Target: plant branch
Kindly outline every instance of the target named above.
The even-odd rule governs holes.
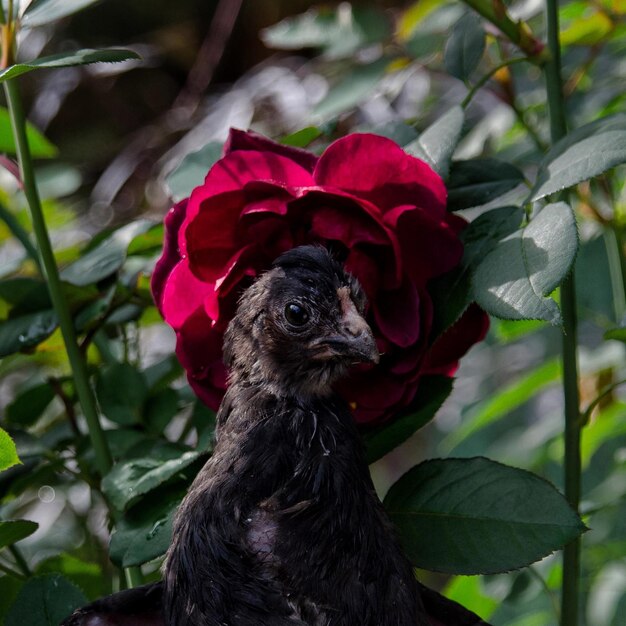
[[[508,14],[502,0],[462,0],[465,4],[469,6],[499,29],[507,38],[524,52],[529,61],[540,66],[547,62],[549,55],[543,43],[534,36],[529,26],[523,21],[515,22]]]
[[[20,550],[14,545],[9,546],[9,550],[13,557],[19,569],[25,577],[29,577],[33,575],[27,563]]]
[[[473,85],[461,104],[463,108],[467,107],[477,92],[500,70],[511,65],[525,61],[527,61],[527,57],[516,57],[504,61],[497,65],[482,77]]]
[[[32,217],[32,221],[44,275],[47,281],[51,299],[57,315],[74,380],[77,394],[89,429],[89,433],[94,450],[99,473],[103,476],[109,471],[112,465],[112,458],[100,423],[95,400],[88,378],[86,366],[79,349],[72,319],[63,289],[44,218],[35,178],[31,155],[26,135],[26,124],[19,91],[15,80],[8,80],[3,83],[11,119],[24,191]]]
[[[577,318],[574,269],[561,285],[561,302],[564,326],[564,333],[562,341],[563,369],[563,382],[565,413],[565,457],[564,461],[565,485],[565,496],[574,510],[578,513],[580,506],[581,478],[581,466],[580,445],[581,433],[577,357]],[[559,37],[558,0],[547,0],[547,35],[550,58],[544,67],[548,100],[551,136],[554,144],[567,133],[566,117],[561,72],[561,61]],[[578,538],[565,546],[563,553],[563,577],[561,603],[561,625],[566,626],[578,626],[578,617],[580,562],[580,539]]]

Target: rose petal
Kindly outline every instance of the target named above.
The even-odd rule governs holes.
[[[314,178],[321,187],[336,187],[369,200],[379,207],[384,212],[396,206],[404,204],[418,205],[435,215],[445,216],[446,192],[443,181],[426,163],[406,153],[395,143],[389,139],[371,134],[351,134],[332,143],[321,156],[314,172]]]
[[[179,329],[190,315],[198,308],[203,306],[204,300],[214,292],[214,284],[199,280],[190,270],[186,260],[181,260],[169,275],[163,291],[161,312],[165,320],[175,329]]]
[[[272,152],[288,158],[296,163],[308,171],[312,172],[318,160],[316,156],[310,152],[302,149],[277,143],[263,136],[252,131],[245,131],[238,129],[231,128],[228,139],[224,147],[224,155],[239,150],[248,150]]]
[[[188,318],[177,333],[177,340],[176,353],[182,365],[187,371],[189,383],[195,391],[207,405],[214,409],[218,408],[226,386],[226,370],[222,362],[222,353],[223,333],[213,328],[203,309],[199,308]]]
[[[454,231],[446,221],[432,216],[423,209],[404,205],[394,208],[385,215],[385,221],[397,234],[402,252],[403,264],[407,272],[416,283],[423,286],[427,281],[452,269],[458,265],[463,255],[463,245]]]
[[[188,200],[186,198],[172,207],[164,219],[165,231],[162,255],[157,262],[151,278],[151,287],[154,299],[157,307],[162,314],[162,302],[163,298],[162,294],[165,287],[167,278],[173,269],[181,259],[181,256],[178,245],[178,232],[185,218],[185,213]]]
[[[397,289],[390,291],[380,291],[373,307],[376,323],[382,334],[395,345],[401,347],[406,347],[415,343],[420,335],[420,297],[414,284],[405,278],[401,286]]]

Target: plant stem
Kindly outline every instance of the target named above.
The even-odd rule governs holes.
[[[483,76],[473,85],[461,104],[462,108],[466,108],[473,98],[476,93],[500,70],[511,65],[525,61],[527,61],[527,57],[518,57],[506,60],[496,66]]]
[[[102,475],[106,474],[112,466],[112,458],[99,419],[94,396],[89,383],[86,366],[79,349],[72,319],[63,289],[44,218],[35,178],[32,160],[26,134],[26,125],[19,91],[15,80],[8,80],[3,83],[11,119],[24,191],[31,214],[33,226],[44,275],[47,281],[51,299],[58,318],[78,397],[89,429],[89,433],[95,454],[98,471]]]
[[[29,567],[20,550],[14,545],[9,546],[9,550],[13,556],[19,568],[25,577],[29,577],[33,575]]]
[[[562,342],[564,403],[565,407],[565,431],[564,435],[565,451],[564,467],[565,479],[565,496],[574,510],[578,513],[580,507],[581,473],[580,440],[581,436],[580,405],[577,364],[577,319],[574,269],[561,286],[561,302],[564,325],[564,332]],[[544,67],[546,83],[552,143],[556,142],[566,134],[567,130],[561,73],[561,60],[559,39],[558,0],[547,0],[547,29],[548,47],[551,57]],[[561,603],[561,625],[566,626],[577,626],[578,622],[580,551],[580,538],[565,546],[563,556],[563,577]]]

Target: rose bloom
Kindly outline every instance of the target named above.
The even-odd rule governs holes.
[[[433,374],[453,376],[461,356],[487,333],[488,317],[475,305],[470,306],[453,326],[438,337],[433,336],[433,304],[428,282],[458,266],[464,249],[457,235],[467,222],[446,211],[446,191],[443,181],[426,163],[409,155],[390,139],[370,134],[351,134],[332,143],[319,158],[307,151],[278,144],[254,133],[232,129],[222,157],[210,169],[203,184],[195,188],[189,198],[172,207],[165,220],[166,231],[163,254],[156,266],[151,283],[159,311],[176,332],[178,358],[186,370],[191,387],[209,407],[217,409],[227,385],[227,374],[222,361],[222,339],[242,291],[282,252],[301,244],[318,243],[331,249],[361,283],[369,301],[368,319],[382,355],[379,366],[354,370],[338,389],[353,409],[357,422],[376,423],[412,409],[423,376]]]

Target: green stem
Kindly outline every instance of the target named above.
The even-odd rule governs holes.
[[[102,477],[112,468],[112,457],[100,422],[93,391],[90,385],[85,361],[80,351],[71,315],[64,293],[49,237],[37,188],[32,159],[26,135],[26,122],[17,83],[13,80],[3,82],[11,120],[25,196],[29,206],[34,230],[44,275],[47,281],[51,299],[57,315],[74,380],[75,389],[88,426],[89,434],[96,458],[96,465]],[[129,583],[140,584],[142,577],[140,567],[126,568],[126,575]],[[119,516],[111,507],[111,515],[114,519]]]
[[[109,471],[112,465],[112,458],[100,423],[95,400],[88,378],[86,366],[79,349],[72,319],[63,289],[44,218],[35,178],[32,160],[26,134],[26,123],[18,88],[15,80],[8,80],[3,83],[11,119],[24,191],[29,207],[41,262],[53,305],[57,314],[77,393],[87,423],[99,473],[103,476]]]
[[[14,558],[17,565],[20,570],[24,576],[28,578],[33,575],[27,563],[20,550],[14,545],[10,545],[9,550]]]
[[[538,40],[534,36],[527,24],[522,21],[514,22],[506,11],[506,8],[502,0],[463,0],[464,3],[469,6],[498,28],[508,39],[519,47],[527,56],[528,60],[537,65],[543,65],[547,60],[547,55],[543,44]]]
[[[605,245],[609,267],[609,274],[612,287],[614,311],[617,324],[620,323],[626,311],[626,295],[624,283],[623,268],[623,258],[619,246],[619,242],[617,234],[614,228],[604,228],[604,235]]]
[[[504,61],[490,70],[488,73],[483,76],[475,83],[461,103],[462,108],[466,108],[478,91],[500,70],[508,66],[528,60],[526,57],[517,57]]]
[[[577,358],[577,320],[574,270],[561,285],[561,302],[564,325],[564,332],[562,341],[564,402],[565,408],[565,431],[564,435],[565,451],[564,467],[565,479],[565,495],[572,508],[578,512],[580,507],[581,477],[581,465],[580,446],[581,432]],[[561,59],[559,39],[558,0],[547,0],[547,35],[550,60],[544,65],[549,110],[551,137],[553,144],[567,133],[566,117],[561,76]],[[563,554],[563,577],[561,603],[561,625],[566,626],[577,626],[579,609],[580,547],[580,538],[565,546]]]
[[[33,244],[27,231],[24,229],[15,216],[8,208],[1,204],[0,205],[0,218],[5,224],[14,237],[21,243],[26,253],[35,263],[40,270],[41,271],[40,259],[37,250]]]

